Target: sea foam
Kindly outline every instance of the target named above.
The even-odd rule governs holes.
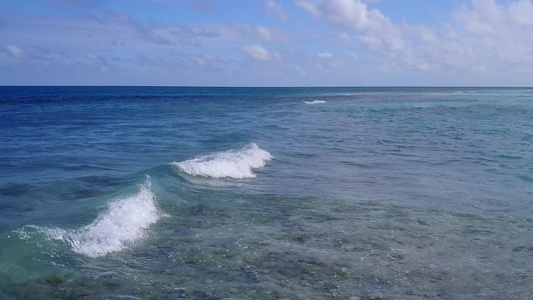
[[[311,104],[309,105],[318,104],[324,104],[327,102],[324,100],[315,100],[313,101],[302,101],[306,104]]]
[[[97,219],[90,224],[79,229],[69,230],[58,228],[41,228],[50,238],[67,242],[72,248],[74,252],[92,257],[96,257],[103,256],[109,253],[120,251],[128,247],[131,243],[140,239],[144,236],[147,228],[158,220],[160,216],[155,203],[155,197],[150,188],[150,181],[142,185],[138,193],[115,200],[110,203],[105,211],[97,217]]]
[[[176,162],[170,163],[181,171],[192,176],[200,176],[214,178],[231,178],[240,179],[257,177],[253,172],[253,169],[264,167],[267,161],[272,159],[271,154],[267,151],[261,149],[254,143],[250,143],[239,149],[234,149],[201,156],[188,160],[180,162]]]

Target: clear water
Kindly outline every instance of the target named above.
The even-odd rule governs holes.
[[[333,299],[533,299],[533,89],[441,88],[200,88],[112,87],[0,87],[0,299]]]

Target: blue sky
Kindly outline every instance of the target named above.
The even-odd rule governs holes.
[[[23,0],[0,2],[0,85],[120,85],[219,86],[507,86],[533,86],[533,4],[531,0],[221,0]]]

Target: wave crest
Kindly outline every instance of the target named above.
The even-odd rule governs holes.
[[[41,228],[42,231],[52,239],[62,240],[70,244],[74,252],[86,255],[90,257],[97,257],[105,255],[112,252],[120,251],[126,248],[133,242],[142,238],[148,226],[154,223],[159,219],[160,215],[155,203],[155,197],[150,188],[150,182],[142,185],[138,193],[122,198],[110,203],[105,212],[98,216],[98,218],[90,224],[79,229],[71,230],[67,230],[59,228]]]
[[[254,143],[250,143],[239,149],[234,149],[206,155],[180,162],[172,162],[171,165],[175,166],[181,171],[193,176],[200,176],[214,178],[233,178],[237,179],[252,178],[257,176],[253,173],[253,169],[264,167],[267,161],[272,159],[271,154],[267,151],[261,149]]]
[[[306,104],[311,104],[309,105],[318,104],[323,104],[328,103],[324,100],[315,100],[313,101],[302,101]]]

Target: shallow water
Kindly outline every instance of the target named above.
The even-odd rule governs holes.
[[[432,88],[237,88],[1,87],[0,92],[0,174],[0,298],[229,299],[532,299],[533,217],[533,91],[528,89]]]

